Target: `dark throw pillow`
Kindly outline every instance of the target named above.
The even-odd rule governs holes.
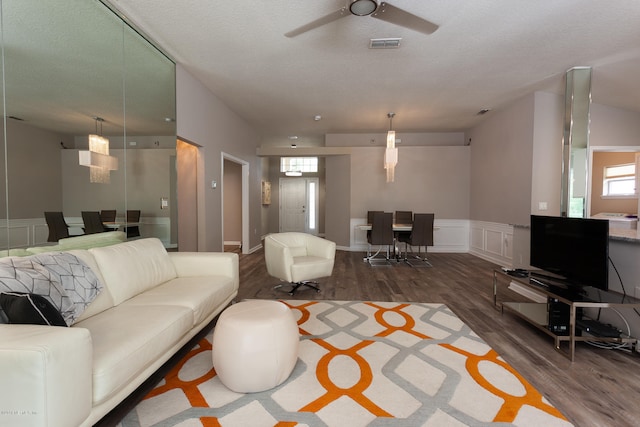
[[[32,324],[58,326],[67,326],[66,322],[58,310],[46,299],[40,295],[30,293],[10,292],[0,293],[0,305],[8,319],[10,324]]]

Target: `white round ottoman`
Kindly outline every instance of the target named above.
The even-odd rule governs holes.
[[[286,305],[278,301],[258,300],[251,300],[234,304],[222,312],[214,329],[212,348],[213,365],[220,380],[230,390],[241,393],[258,392],[270,389],[284,382],[290,375],[297,361],[299,340],[299,330],[293,314]]]

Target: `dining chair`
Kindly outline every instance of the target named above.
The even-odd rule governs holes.
[[[383,213],[383,211],[367,211],[367,224],[371,225],[373,222],[373,217],[374,213]],[[367,240],[369,240],[371,236],[371,230],[367,230],[366,237],[367,235]]]
[[[417,213],[414,215],[412,229],[408,237],[402,237],[398,240],[405,243],[405,247],[404,262],[413,267],[432,267],[432,265],[427,259],[426,255],[428,246],[433,246],[433,237],[434,215],[433,213]],[[414,247],[418,246],[418,252],[410,258],[408,256],[408,246]],[[421,257],[421,247],[425,246],[425,255]]]
[[[117,211],[115,210],[101,210],[100,213],[101,220],[104,222],[115,222],[116,218]]]
[[[64,238],[70,237],[68,225],[67,225],[62,212],[54,212],[50,211],[48,212],[44,212],[45,218],[49,231],[47,242],[58,242],[59,239]]]
[[[126,224],[133,223],[139,223],[140,219],[141,211],[139,210],[126,210]],[[140,234],[139,225],[135,225],[131,226],[126,226],[125,231],[127,235],[127,238],[137,237],[141,235]]]
[[[115,210],[101,210],[100,212],[100,216],[101,220],[103,223],[108,222],[114,222],[116,221],[116,217],[117,211]],[[103,231],[111,231],[110,227],[105,226]]]
[[[397,224],[409,225],[413,223],[413,211],[395,211],[395,218],[394,223]],[[395,237],[397,241],[400,241],[400,238],[408,239],[411,231],[395,231]]]
[[[374,212],[372,219],[371,235],[368,239],[369,246],[366,260],[373,266],[374,265],[389,264],[390,258],[390,247],[394,245],[393,220],[393,214],[390,212]],[[383,246],[386,246],[386,257],[383,259],[377,257]],[[375,254],[371,255],[371,247],[378,244],[379,248]]]
[[[85,234],[93,234],[100,233],[106,231],[106,228],[103,223],[99,211],[82,211],[81,214],[83,220],[84,226],[83,230]]]

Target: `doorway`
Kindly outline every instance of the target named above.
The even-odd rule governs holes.
[[[249,254],[249,187],[248,181],[249,173],[249,163],[243,160],[223,152],[221,154],[221,174],[222,178],[221,189],[222,247],[225,248],[225,242],[239,242],[240,246],[238,249],[244,254]],[[238,230],[238,221],[240,224],[240,235],[231,230]],[[230,236],[229,240],[226,239]]]
[[[279,220],[279,231],[284,232],[295,231],[318,235],[319,201],[319,178],[280,178],[279,185],[279,207],[280,211]]]

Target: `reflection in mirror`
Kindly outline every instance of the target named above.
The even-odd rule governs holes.
[[[628,222],[633,228],[637,225],[632,221],[637,216],[639,209],[638,187],[637,182],[639,178],[637,174],[640,157],[640,146],[626,146],[624,147],[590,147],[590,173],[591,181],[588,202],[588,213],[589,217],[607,218],[611,221]]]
[[[71,0],[63,2],[44,2],[37,0],[17,0],[1,2],[5,82],[3,123],[8,168],[2,174],[5,184],[2,191],[3,208],[0,217],[4,220],[0,241],[1,248],[23,248],[45,244],[49,233],[42,214],[46,211],[62,211],[72,227],[71,234],[81,234],[81,211],[115,209],[122,220],[127,209],[141,209],[143,220],[149,223],[145,235],[161,237],[166,244],[170,244],[170,221],[161,219],[167,211],[160,209],[160,197],[170,197],[170,157],[175,151],[175,64],[152,46],[99,1]],[[110,174],[110,184],[89,183],[89,169],[78,164],[78,150],[88,150],[88,134],[99,133],[109,139],[110,155],[118,158],[119,167]],[[166,151],[162,160],[155,159],[158,155],[128,155],[133,150],[147,153]],[[163,162],[163,167],[147,164],[150,157],[156,162]],[[105,119],[97,130],[95,116]]]
[[[587,152],[589,144],[589,115],[591,100],[591,67],[575,67],[566,72],[565,112],[563,140],[562,184],[561,193],[561,216],[586,217],[587,175]]]

